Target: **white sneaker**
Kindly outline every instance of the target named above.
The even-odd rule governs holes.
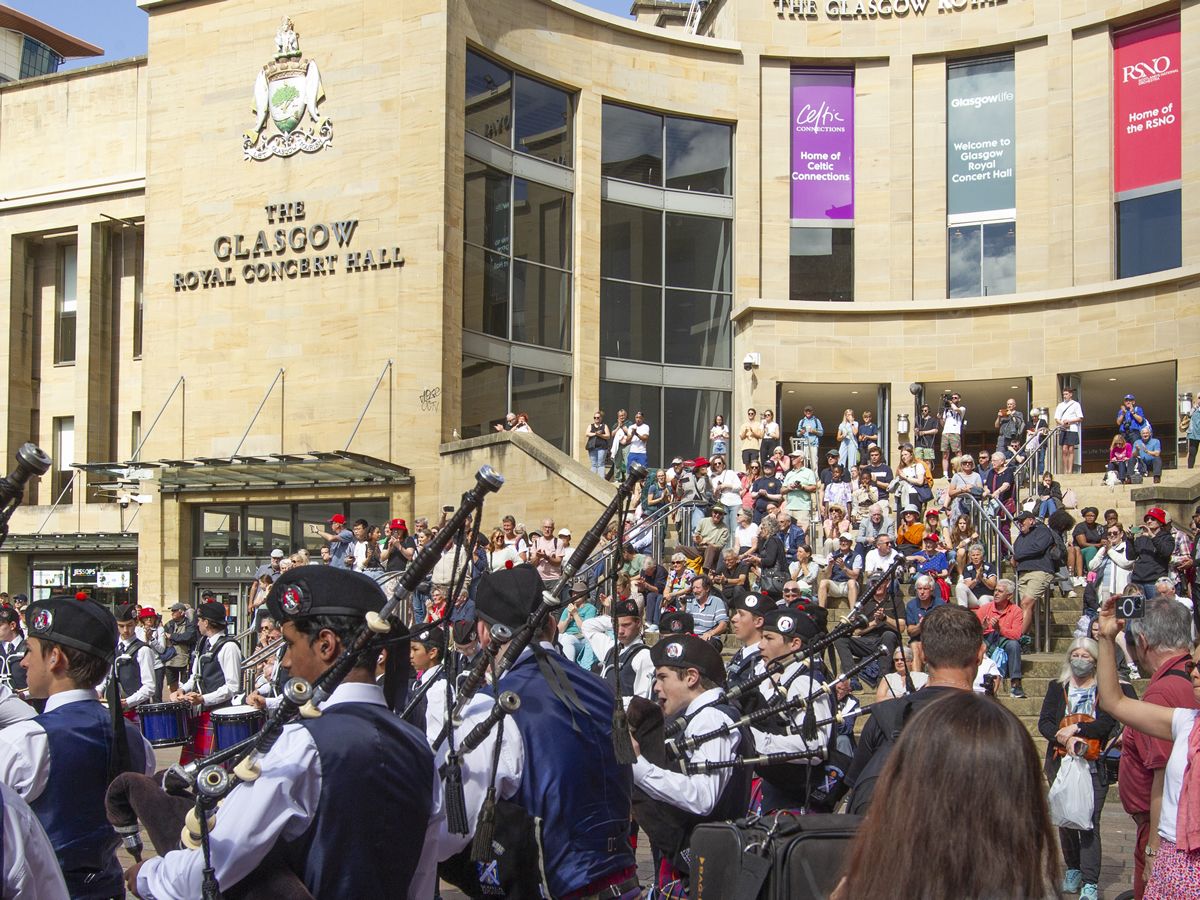
[[[1078,587],[1086,585],[1086,578],[1082,576],[1074,576],[1072,579],[1072,584]]]
[[[658,633],[659,629],[657,625],[651,624],[647,624],[644,630],[649,633]]]

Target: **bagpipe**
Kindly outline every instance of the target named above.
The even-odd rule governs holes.
[[[258,733],[241,742],[190,763],[173,765],[163,776],[162,786],[171,801],[192,796],[186,809],[179,843],[190,849],[201,849],[204,857],[203,892],[204,900],[214,900],[221,895],[211,858],[210,833],[218,803],[240,782],[252,783],[261,773],[261,760],[275,744],[286,725],[298,717],[311,718],[321,715],[320,706],[363,658],[387,648],[407,666],[407,643],[411,634],[431,629],[440,623],[432,623],[410,632],[398,615],[401,605],[433,570],[445,550],[463,531],[469,517],[474,516],[476,533],[484,499],[501,488],[505,479],[486,464],[476,473],[476,484],[464,494],[460,506],[403,572],[393,593],[378,613],[368,613],[365,622],[332,665],[312,683],[294,676],[285,684],[281,701]],[[113,783],[108,800],[110,819],[119,831],[128,830],[139,809],[134,797],[145,792],[146,785],[137,781],[135,776],[125,775]],[[172,820],[185,805],[166,801],[151,792],[150,797],[141,797],[141,805],[158,817],[155,830],[166,846],[154,841],[161,853],[175,848],[162,832],[162,820]],[[261,896],[306,897],[283,875],[284,888],[272,880],[271,892]],[[460,820],[466,821],[460,780],[456,797],[447,789],[448,816],[454,804]],[[511,698],[505,698],[501,709],[512,709]]]
[[[665,741],[667,751],[678,759],[681,771],[692,775],[685,755],[701,745],[716,738],[727,735],[741,727],[757,725],[783,715],[810,708],[814,699],[822,695],[832,696],[837,686],[853,678],[872,662],[889,651],[882,645],[853,667],[832,681],[821,685],[811,694],[773,703],[749,713],[708,732],[690,736],[677,735]],[[841,724],[846,718],[869,713],[871,706],[866,706],[845,714],[837,713],[829,717],[815,720],[814,725],[818,728],[832,724]],[[793,734],[798,732],[800,726],[790,725],[785,733]],[[810,751],[800,755],[806,757],[813,756]]]
[[[885,603],[886,597],[876,596],[895,576],[904,563],[902,556],[886,569],[874,576],[853,608],[849,610],[840,623],[826,634],[805,643],[800,647],[786,652],[765,665],[763,671],[756,673],[725,692],[725,700],[730,703],[740,703],[764,682],[783,671],[794,662],[803,663],[819,657],[837,641],[870,624],[871,616]],[[667,739],[677,735],[686,727],[687,721],[686,717],[678,717],[665,725],[664,732]],[[855,666],[855,675],[862,670],[863,666]],[[791,677],[796,678],[801,672],[797,671]]]

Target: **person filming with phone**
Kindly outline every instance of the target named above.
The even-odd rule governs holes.
[[[1168,575],[1175,544],[1164,510],[1158,507],[1150,507],[1143,517],[1144,528],[1135,534],[1132,541],[1127,543],[1127,556],[1134,562],[1129,581],[1140,589],[1146,598],[1155,596],[1157,579]]]

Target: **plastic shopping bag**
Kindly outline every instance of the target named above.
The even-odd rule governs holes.
[[[1063,759],[1057,776],[1049,792],[1050,817],[1055,826],[1079,830],[1092,830],[1092,822],[1094,795],[1091,775],[1088,762],[1081,757],[1068,756]]]

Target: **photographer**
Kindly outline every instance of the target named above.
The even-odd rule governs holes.
[[[1167,523],[1166,513],[1160,508],[1154,507],[1147,510],[1143,520],[1145,526],[1128,545],[1128,558],[1134,561],[1130,582],[1142,590],[1144,596],[1148,598],[1155,596],[1155,586],[1158,579],[1168,575],[1175,543]]]
[[[997,451],[1003,451],[1014,438],[1024,440],[1025,422],[1024,417],[1017,407],[1016,399],[1008,398],[1005,406],[999,410],[994,427],[998,428],[998,434],[996,447]]]
[[[1142,407],[1136,403],[1134,394],[1130,393],[1125,395],[1116,417],[1116,425],[1119,432],[1126,438],[1127,442],[1132,443],[1136,440],[1143,427],[1150,425]]]
[[[944,392],[941,411],[939,415],[942,425],[942,435],[940,444],[942,453],[943,477],[948,481],[951,476],[951,458],[959,455],[962,445],[962,430],[965,422],[966,406],[961,404],[959,392]]]

